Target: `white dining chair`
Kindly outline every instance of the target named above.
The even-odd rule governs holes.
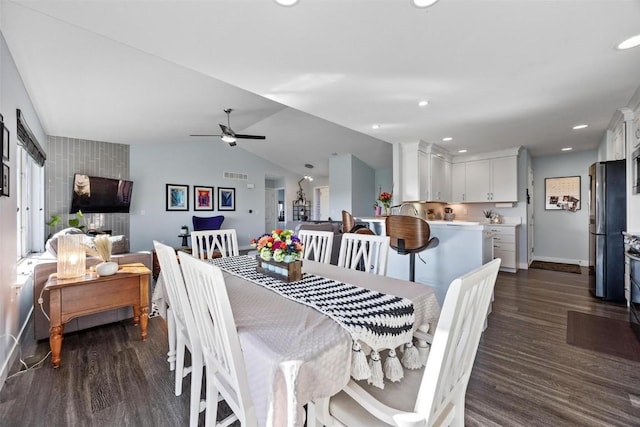
[[[191,232],[192,244],[192,255],[201,259],[212,259],[216,250],[220,253],[222,257],[235,256],[239,256],[239,250],[237,238],[237,234],[235,229],[223,229],[219,230],[204,230]]]
[[[199,333],[206,366],[206,426],[215,426],[217,413],[218,392],[234,413],[219,424],[227,426],[232,421],[238,419],[242,426],[257,426],[257,420],[250,393],[245,364],[227,290],[221,270],[212,264],[204,262],[186,253],[180,252],[179,257],[186,285],[192,305],[197,329]]]
[[[342,238],[339,255],[338,266],[355,270],[361,267],[367,272],[380,275],[385,275],[390,241],[389,236],[383,236],[353,233],[345,233]]]
[[[405,370],[403,379],[399,382],[385,384],[384,389],[351,380],[341,392],[329,398],[321,399],[310,405],[310,416],[327,425],[362,426],[398,426],[402,427],[464,425],[465,396],[468,383],[501,260],[496,259],[452,281],[448,290],[434,336],[426,367],[419,370]]]
[[[174,336],[168,339],[175,340],[170,346],[170,354],[172,346],[176,354],[175,367],[175,380],[174,393],[179,397],[182,393],[183,378],[191,372],[190,415],[190,426],[194,427],[198,425],[199,412],[204,409],[200,398],[204,364],[203,355],[190,301],[189,300],[182,273],[174,249],[155,240],[153,243],[161,270],[161,274],[164,282],[169,304],[167,311],[167,322],[174,322],[169,328]],[[191,366],[185,368],[184,364],[186,347],[191,352]]]
[[[326,264],[330,263],[332,252],[334,233],[329,231],[309,230],[299,230],[298,235],[304,248],[303,253],[303,259],[310,259]]]

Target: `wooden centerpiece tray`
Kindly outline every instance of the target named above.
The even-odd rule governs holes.
[[[301,272],[302,260],[297,260],[289,263],[283,262],[279,262],[272,260],[266,261],[258,256],[256,257],[257,263],[256,270],[261,273],[278,279],[283,281],[290,282],[301,280],[302,276],[302,270]]]

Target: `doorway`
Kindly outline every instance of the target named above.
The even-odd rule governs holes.
[[[329,220],[330,206],[329,207],[330,193],[329,186],[323,186],[319,187],[314,187],[313,191],[314,197],[314,201],[313,205],[314,207],[312,217],[313,220]]]

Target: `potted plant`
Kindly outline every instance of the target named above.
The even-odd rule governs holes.
[[[80,224],[81,220],[84,216],[81,210],[79,210],[74,214],[75,216],[69,219],[68,223],[69,227],[74,227],[84,231],[85,225]],[[50,221],[46,222],[46,226],[54,227],[58,226],[62,220],[61,216],[56,214],[52,214]],[[51,237],[51,233],[47,237],[47,241]]]

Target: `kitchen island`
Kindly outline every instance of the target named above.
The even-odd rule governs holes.
[[[438,301],[442,304],[451,281],[493,259],[493,233],[485,229],[484,223],[469,221],[449,221],[437,220],[428,222],[430,226],[431,236],[440,239],[437,247],[423,251],[416,256],[415,271],[415,282],[431,285],[435,288]],[[390,249],[387,267],[387,276],[405,280],[409,280],[409,255],[399,255],[395,250]],[[385,217],[376,217],[374,218],[357,218],[357,222],[366,223],[377,235],[385,235]]]

